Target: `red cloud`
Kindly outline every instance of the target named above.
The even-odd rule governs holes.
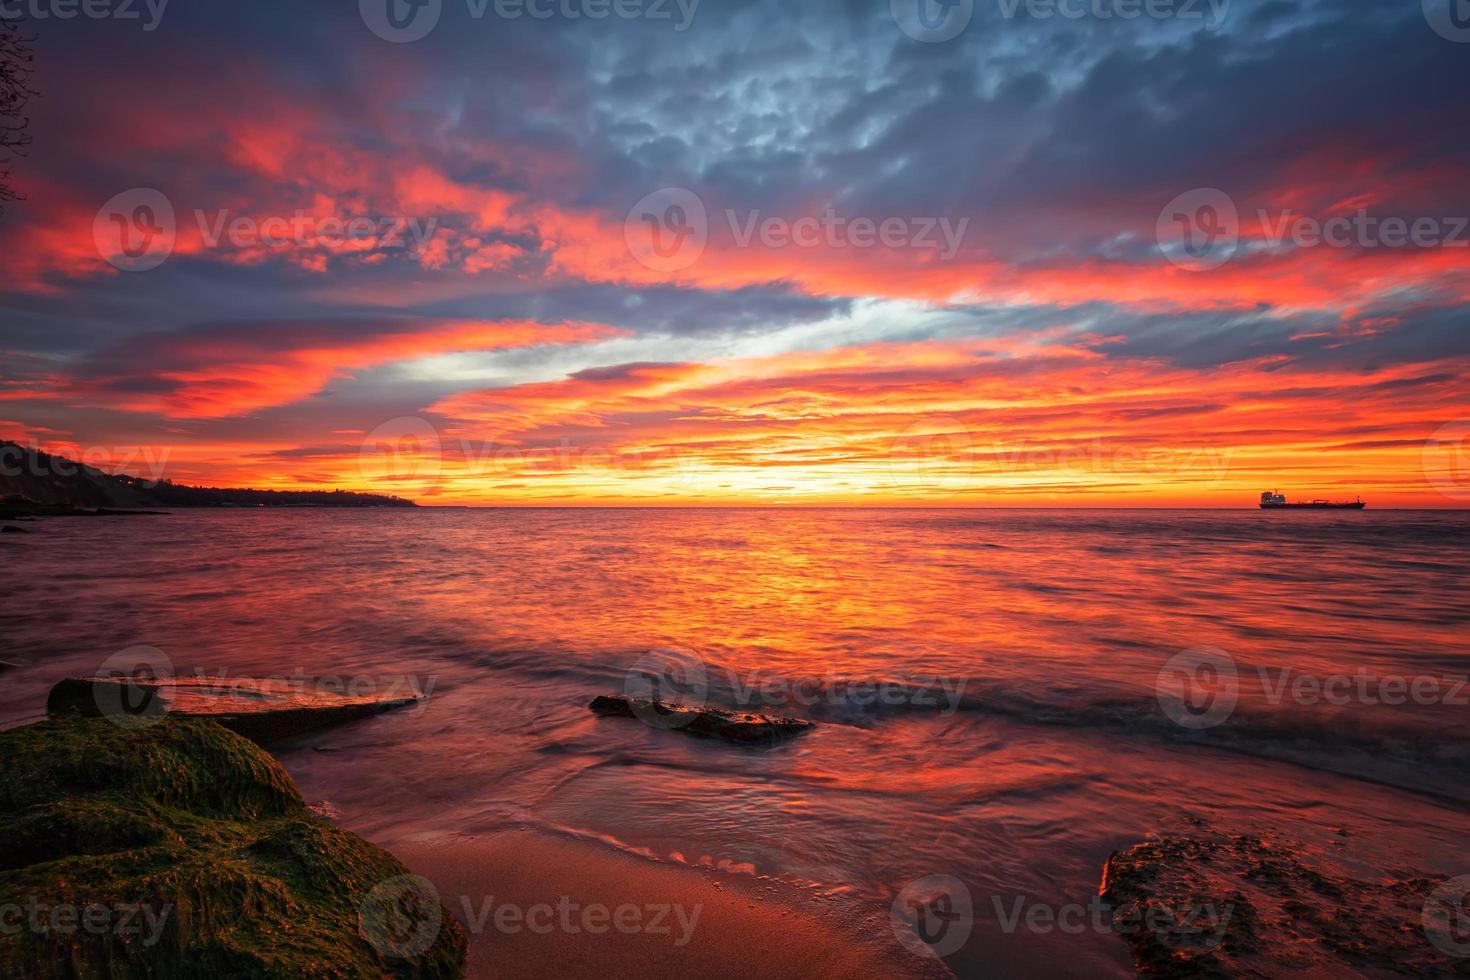
[[[146,335],[88,361],[70,381],[49,395],[73,405],[99,406],[177,418],[215,418],[240,415],[267,407],[288,404],[317,393],[332,380],[375,365],[446,353],[589,342],[617,335],[614,329],[592,324],[543,324],[525,321],[450,321],[386,320],[224,326]]]

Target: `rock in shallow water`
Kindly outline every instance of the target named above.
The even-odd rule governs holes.
[[[76,714],[87,716],[113,715],[148,719],[165,715],[210,719],[263,745],[284,740],[316,729],[419,703],[425,696],[407,681],[369,692],[348,693],[323,680],[245,679],[211,681],[203,678],[138,679],[122,677],[66,678],[54,686],[48,698],[47,713],[53,716]]]
[[[720,738],[734,743],[751,744],[770,743],[794,737],[815,727],[814,723],[801,719],[732,711],[709,707],[692,707],[655,699],[635,698],[624,695],[595,697],[588,708],[599,715],[638,718],[657,728],[681,730],[695,735]]]
[[[466,936],[436,898],[427,903],[407,869],[387,852],[310,814],[285,769],[254,744],[211,722],[168,718],[144,727],[125,728],[105,719],[70,718],[0,733],[0,821],[8,839],[0,859],[0,907],[20,909],[27,927],[0,930],[0,977],[249,977],[253,978],[458,977],[464,964]]]
[[[1301,976],[1470,976],[1470,960],[1447,954],[1445,937],[1436,933],[1436,896],[1456,881],[1410,873],[1396,880],[1360,880],[1304,862],[1311,849],[1300,843],[1208,832],[1141,843],[1108,858],[1099,893],[1113,907],[1113,928],[1128,942],[1141,975],[1162,978],[1202,978]]]

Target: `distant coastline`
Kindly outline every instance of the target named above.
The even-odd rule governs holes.
[[[395,496],[343,490],[278,490],[189,486],[166,480],[149,480],[125,474],[110,474],[68,458],[10,442],[0,441],[0,512],[49,516],[70,513],[91,513],[125,510],[135,511],[162,508],[417,508],[415,501]]]

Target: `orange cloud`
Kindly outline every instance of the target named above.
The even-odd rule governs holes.
[[[1382,503],[1452,505],[1428,485],[1420,453],[1429,434],[1466,402],[1466,375],[1418,365],[1363,372],[1323,369],[1273,372],[1261,361],[1202,371],[1172,367],[1150,359],[1105,358],[1087,349],[1045,343],[956,341],[873,345],[826,352],[697,364],[641,365],[579,373],[565,380],[459,395],[433,406],[432,415],[444,417],[428,462],[408,468],[402,488],[456,501],[931,503],[994,504],[1036,500],[1073,504],[1247,504],[1267,484],[1303,493],[1365,493]]]

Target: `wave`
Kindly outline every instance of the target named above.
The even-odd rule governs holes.
[[[1070,684],[1013,677],[975,677],[859,675],[802,679],[765,672],[754,674],[703,661],[692,685],[688,676],[664,677],[660,695],[670,700],[711,704],[731,709],[791,715],[825,724],[872,729],[903,717],[984,715],[1022,724],[1074,729],[1079,732],[1139,739],[1182,748],[1225,752],[1273,760],[1421,793],[1447,802],[1470,803],[1470,727],[1445,712],[1358,704],[1350,708],[1282,702],[1274,705],[1257,695],[1243,697],[1226,716],[1210,727],[1186,728],[1174,720],[1151,688],[1141,689],[1095,676]],[[514,674],[579,699],[624,691],[633,658],[583,658],[566,651],[506,651],[480,653],[469,662],[478,668]]]
[[[1243,700],[1215,725],[1192,729],[1176,722],[1158,697],[1133,690],[1046,686],[1012,679],[859,677],[776,684],[768,680],[759,690],[723,671],[711,670],[707,699],[730,708],[788,713],[820,722],[870,728],[896,716],[982,714],[1024,724],[1059,727],[1270,759],[1399,788],[1458,803],[1470,800],[1470,727],[1447,723],[1444,715],[1408,717],[1401,709],[1356,705],[1351,712],[1328,706],[1278,706]]]

